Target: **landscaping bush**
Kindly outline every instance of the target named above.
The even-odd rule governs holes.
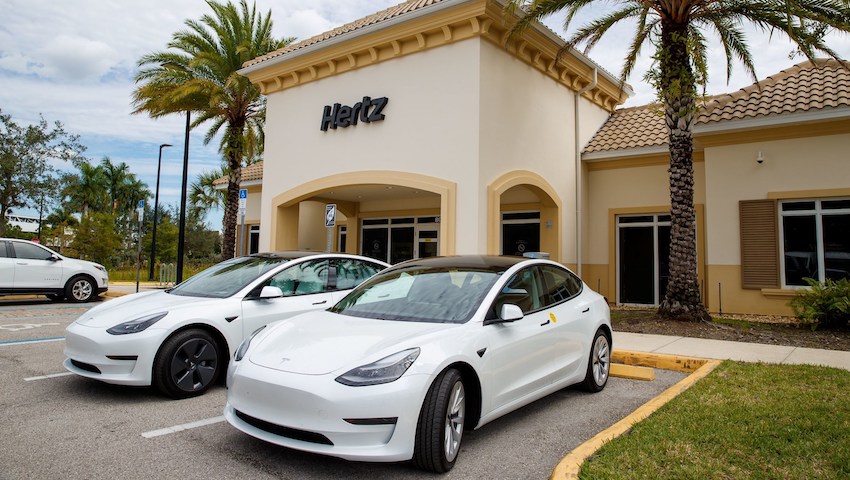
[[[810,285],[811,290],[802,290],[791,300],[790,305],[799,319],[805,324],[810,326],[813,330],[819,327],[832,328],[846,327],[850,318],[850,280],[845,278],[837,281],[827,279],[825,283],[821,283],[806,277],[805,281]]]

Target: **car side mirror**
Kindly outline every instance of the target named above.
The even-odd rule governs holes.
[[[60,261],[61,259],[58,255],[54,254],[52,254],[49,259],[51,261]]]
[[[494,324],[514,322],[525,317],[520,307],[514,304],[503,304],[497,318],[484,320],[483,324],[484,326]]]
[[[522,319],[524,315],[521,309],[518,305],[512,304],[503,304],[501,310],[499,314],[501,320],[505,322],[511,322]]]
[[[267,299],[278,298],[283,297],[283,292],[279,287],[273,286],[264,286],[261,291],[259,297],[261,299]]]

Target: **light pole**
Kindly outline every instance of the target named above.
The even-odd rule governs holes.
[[[178,244],[176,271],[176,284],[182,283],[183,278],[183,258],[185,239],[186,205],[188,168],[189,154],[190,124],[190,111],[186,111],[186,121],[184,147],[184,152],[182,178],[181,197],[179,221]]]
[[[155,202],[153,212],[152,240],[151,251],[149,263],[149,281],[153,281],[156,247],[156,237],[158,202],[160,183],[161,162],[162,156],[162,149],[165,147],[171,147],[171,144],[161,144],[159,147],[158,166],[157,171],[157,177],[155,195]]]

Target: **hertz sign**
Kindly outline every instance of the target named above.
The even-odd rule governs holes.
[[[384,97],[373,99],[365,95],[362,100],[352,106],[348,106],[335,103],[332,108],[330,105],[324,107],[320,129],[326,132],[330,127],[331,129],[342,128],[357,125],[358,122],[369,123],[384,120],[385,115],[382,113],[388,102],[388,98]]]

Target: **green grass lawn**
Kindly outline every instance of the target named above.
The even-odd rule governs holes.
[[[633,428],[631,432],[607,444],[583,465],[580,479],[850,479],[850,371],[824,367],[743,363],[727,361],[721,364],[715,371]]]

